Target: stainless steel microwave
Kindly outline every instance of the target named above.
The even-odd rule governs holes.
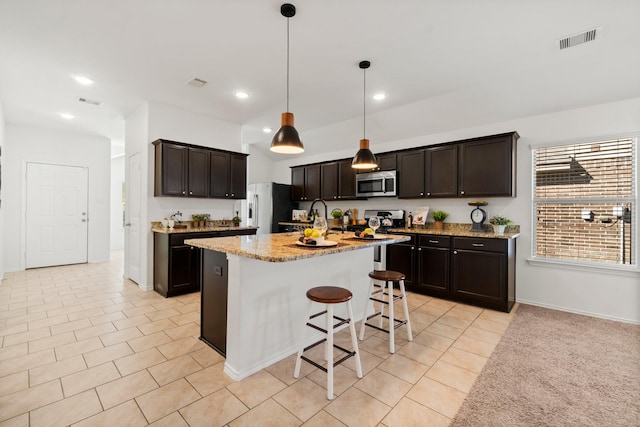
[[[396,196],[397,186],[396,171],[378,171],[374,172],[362,173],[356,175],[356,193],[357,197],[369,197],[392,196]]]

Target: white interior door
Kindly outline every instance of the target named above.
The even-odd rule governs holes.
[[[127,240],[125,243],[126,261],[126,271],[128,271],[128,278],[140,284],[140,210],[141,203],[140,188],[140,153],[135,153],[129,157],[129,179],[126,185],[126,198],[125,202],[126,216],[126,231],[125,236]]]
[[[84,167],[67,166],[35,163],[27,163],[26,184],[26,247],[25,264],[26,268],[32,268],[81,263],[87,263],[88,241],[88,169]]]

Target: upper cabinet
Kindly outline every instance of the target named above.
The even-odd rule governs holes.
[[[321,198],[326,200],[339,199],[343,200],[356,198],[356,191],[355,178],[357,170],[351,167],[352,160],[348,159],[334,162],[324,163],[320,165],[321,183]]]
[[[397,157],[396,153],[386,153],[384,154],[376,155],[377,163],[378,161],[378,166],[377,170],[386,171],[392,171],[397,169]]]
[[[398,198],[471,197],[516,197],[516,142],[519,135],[515,132],[505,134],[496,135],[401,152],[397,153],[398,163]]]
[[[154,196],[161,196],[219,198],[229,198],[242,199],[246,197],[246,155],[196,146],[165,140],[157,140],[153,142],[155,149],[155,175]]]
[[[318,164],[304,166],[292,167],[292,193],[291,198],[295,201],[304,201],[313,200],[320,197],[321,181],[321,165]]]
[[[492,137],[479,138],[462,143],[459,147],[459,168],[458,172],[459,182],[458,189],[460,197],[479,196],[485,197],[490,196],[499,196],[516,197],[516,142],[519,134],[515,133],[499,135]]]

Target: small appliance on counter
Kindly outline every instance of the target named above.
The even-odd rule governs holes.
[[[377,233],[387,234],[390,228],[403,228],[405,225],[405,210],[374,209],[364,211],[364,216],[365,224],[361,225],[351,225],[347,227],[347,230],[352,231],[360,230],[368,227],[368,221],[373,216],[378,216],[380,219],[380,227],[377,231]]]

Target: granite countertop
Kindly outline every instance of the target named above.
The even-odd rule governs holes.
[[[402,233],[425,234],[440,235],[462,237],[497,238],[502,239],[514,239],[520,236],[520,226],[516,225],[509,225],[506,229],[503,235],[496,234],[491,225],[484,225],[484,231],[480,232],[471,230],[473,224],[445,223],[443,230],[436,230],[433,223],[428,223],[425,225],[415,226],[411,228],[392,228],[388,230],[394,233]]]
[[[334,246],[300,246],[296,243],[301,234],[297,232],[260,235],[239,236],[185,240],[185,244],[200,248],[232,254],[268,262],[285,262],[331,254],[347,252],[364,248],[408,241],[411,237],[399,235],[380,235],[375,239],[356,239],[353,233],[330,233],[326,239],[338,243]]]
[[[225,225],[217,225],[206,227],[192,227],[190,223],[187,223],[187,228],[176,228],[172,229],[168,228],[163,228],[160,222],[151,222],[151,231],[157,233],[169,234],[184,233],[206,232],[225,231],[235,231],[257,229],[257,227],[237,227]]]

